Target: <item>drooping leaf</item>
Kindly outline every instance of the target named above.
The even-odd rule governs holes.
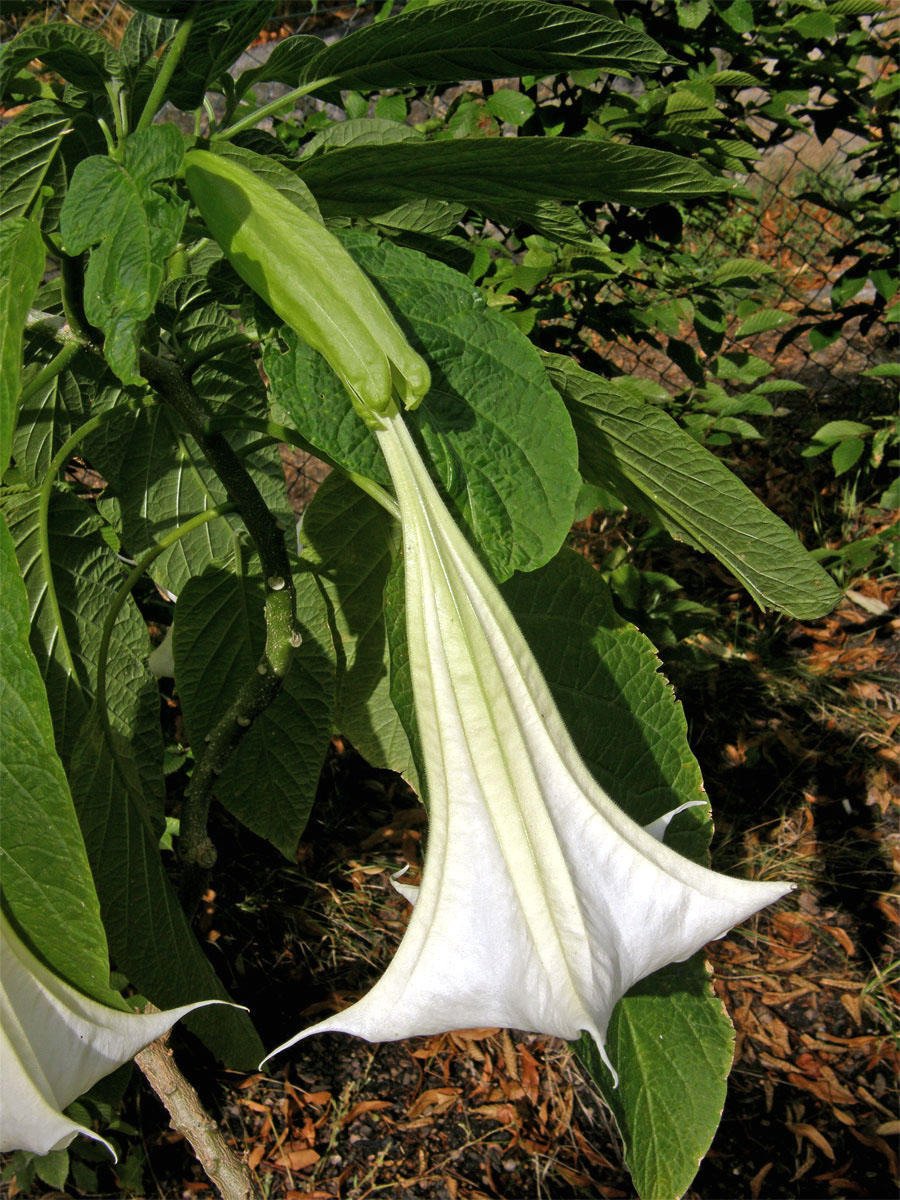
[[[324,598],[313,576],[305,570],[294,575],[297,592],[297,624],[303,637],[281,692],[253,724],[230,757],[216,783],[216,799],[257,834],[267,838],[291,860],[313,803],[332,728],[335,687],[335,663]],[[265,636],[263,619],[264,581],[245,564],[241,568],[214,566],[187,582],[175,607],[174,646],[176,684],[191,744],[198,747],[233,700],[238,690],[258,662]]]
[[[469,529],[498,579],[517,569],[531,569],[554,554],[568,531],[579,485],[570,420],[544,378],[540,359],[530,342],[499,314],[491,310],[467,277],[420,254],[362,234],[346,235],[344,243],[371,277],[431,368],[433,386],[421,405],[409,414],[409,422],[421,437],[427,455],[448,496],[450,504]],[[322,358],[289,335],[287,355],[270,346],[263,356],[273,396],[308,438],[346,468],[387,484],[388,476],[372,438],[352,409],[348,396]]]
[[[524,220],[539,200],[611,202],[641,207],[720,192],[726,185],[691,160],[667,152],[614,143],[568,138],[532,138],[469,139],[430,141],[410,137],[391,146],[352,145],[318,154],[301,162],[300,173],[326,215],[368,215],[419,196],[464,203],[490,217],[496,210],[506,214],[522,212]]]
[[[125,143],[121,163],[100,155],[82,160],[76,168],[60,214],[60,229],[66,253],[79,254],[94,246],[85,276],[85,312],[88,319],[104,331],[106,359],[124,384],[142,383],[138,362],[142,325],[153,309],[164,275],[164,260],[175,249],[182,227],[187,206],[172,193],[159,191],[159,182],[175,175],[183,155],[183,138],[176,125],[166,124],[133,134]]]
[[[0,221],[15,216],[30,216],[43,187],[52,187],[56,193],[54,212],[61,203],[66,179],[59,150],[64,137],[71,127],[72,118],[57,101],[41,100],[31,105],[0,131],[0,158],[4,165],[0,181]],[[44,215],[46,221],[48,210],[45,204]]]
[[[184,51],[167,89],[166,98],[178,108],[190,110],[200,105],[206,92],[237,59],[277,10],[276,0],[233,0],[226,5],[204,3],[193,7],[193,23]],[[170,4],[164,3],[155,10],[145,3],[142,10],[160,16],[175,15]]]
[[[575,69],[599,68],[616,73],[656,68],[665,58],[665,52],[647,36],[622,23],[584,11],[523,0],[445,0],[440,4],[420,7],[391,19],[372,24],[316,51],[308,35],[281,43],[264,66],[241,76],[240,87],[273,79],[293,87],[316,80],[345,89],[368,91],[416,84],[426,86],[474,78],[505,78],[523,75],[550,75]]]
[[[88,410],[96,382],[103,369],[97,357],[87,350],[75,356],[78,360],[53,378],[24,402],[20,411],[13,442],[13,453],[18,471],[29,486],[38,486],[49,467],[51,459],[74,430],[88,418]],[[34,371],[43,366],[60,350],[59,342],[45,334],[35,332],[26,335],[26,354]]]
[[[58,753],[67,767],[82,735],[84,723],[95,696],[99,646],[105,614],[123,577],[122,565],[100,536],[101,521],[87,504],[61,489],[50,496],[49,539],[53,586],[58,600],[70,662],[51,608],[40,551],[37,497],[13,497],[5,512],[28,594],[31,625],[31,644],[47,691]],[[143,800],[152,819],[161,825],[164,794],[156,683],[145,663],[150,648],[146,626],[130,599],[122,608],[110,641],[107,699],[111,726],[131,744]]]
[[[638,1196],[645,1200],[676,1200],[685,1194],[708,1148],[721,1118],[734,1047],[734,1032],[720,1000],[714,995],[703,954],[698,954],[685,962],[673,964],[633,987],[613,1013],[607,1036],[608,1051],[617,1064],[620,1081],[617,1089],[589,1038],[582,1036],[575,1045],[576,1053],[593,1078],[613,1112],[624,1143],[625,1160]]]
[[[330,606],[338,663],[338,693],[335,723],[371,764],[396,770],[415,785],[417,777],[409,744],[390,696],[387,646],[383,616],[383,592],[392,559],[392,520],[375,502],[344,478],[333,474],[322,484],[304,514],[301,536],[304,543],[304,558],[313,565]]]
[[[608,488],[632,506],[656,520],[674,536],[714,554],[740,580],[761,607],[772,606],[805,620],[826,614],[838,602],[839,594],[831,579],[806,552],[790,529],[757,499],[724,464],[687,434],[663,411],[636,401],[609,382],[577,367],[570,360],[555,356],[547,358],[548,375],[567,403],[578,435],[581,471],[588,480]]]
[[[40,227],[36,220],[20,217],[11,217],[0,226],[0,475],[5,472],[9,462],[20,402],[23,334],[29,310],[43,273],[45,256]]]
[[[71,23],[53,22],[46,24],[30,24],[0,50],[0,95],[6,95],[12,78],[19,69],[34,59],[40,60],[45,68],[55,71],[65,79],[84,91],[99,94],[104,92],[107,79],[120,74],[121,64],[118,52],[99,32]]]
[[[93,711],[84,725],[74,759],[71,780],[79,819],[89,855],[111,953],[118,967],[140,991],[159,1008],[178,1006],[198,1000],[231,999],[192,932],[164,868],[158,844],[159,830],[150,826],[131,789],[123,789],[120,768],[113,759]],[[248,1069],[258,1063],[262,1046],[246,1012],[218,1006],[193,1013],[186,1023],[218,1058],[234,1068]]]
[[[4,907],[36,953],[61,977],[93,998],[112,1006],[120,1005],[120,997],[109,988],[109,961],[96,892],[64,769],[55,748],[51,716],[40,671],[29,644],[30,622],[28,599],[6,523],[0,517],[0,646],[3,668],[0,680],[4,730],[0,745],[0,779],[4,801],[0,813],[0,848]]]

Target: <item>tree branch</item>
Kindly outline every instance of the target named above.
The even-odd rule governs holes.
[[[203,1107],[196,1091],[177,1066],[171,1050],[166,1046],[168,1033],[146,1047],[135,1056],[135,1062],[170,1115],[172,1127],[187,1139],[206,1174],[218,1189],[223,1200],[263,1200],[263,1193],[255,1181],[247,1164],[229,1147],[219,1127]]]

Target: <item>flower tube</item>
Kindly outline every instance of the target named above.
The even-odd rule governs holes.
[[[396,490],[402,522],[409,663],[429,799],[429,835],[421,888],[400,888],[415,907],[398,951],[381,979],[359,1002],[298,1034],[279,1050],[313,1033],[338,1030],[378,1042],[478,1026],[510,1027],[574,1039],[586,1030],[606,1062],[605,1035],[614,1006],[634,983],[673,961],[681,961],[790,889],[789,884],[752,882],[728,877],[697,865],[663,844],[665,817],[644,830],[621,810],[595,782],[574,746],[536,661],[501,595],[446,508],[399,413],[394,408],[373,425]]]

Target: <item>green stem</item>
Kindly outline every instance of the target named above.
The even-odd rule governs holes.
[[[109,750],[123,779],[127,776],[119,764],[106,699],[107,662],[111,637],[122,606],[139,580],[159,556],[183,537],[209,521],[235,511],[236,506],[231,503],[226,503],[204,511],[177,526],[141,556],[118,589],[104,620],[98,652],[96,690],[95,695],[97,710]]]
[[[194,7],[181,23],[171,43],[165,58],[158,72],[136,127],[136,132],[144,131],[150,127],[156,113],[163,105],[167,88],[177,65],[184,51],[193,26],[195,14],[200,3],[196,3]]]
[[[83,347],[80,340],[73,339],[66,342],[56,355],[29,381],[23,386],[20,397],[20,403],[24,404],[40,391],[44,386],[63,372],[77,352]]]
[[[49,534],[49,508],[54,482],[59,471],[65,466],[74,450],[84,438],[112,417],[119,409],[111,408],[91,418],[71,435],[52,459],[41,485],[38,512],[38,543],[46,589],[47,600],[57,629],[59,647],[69,675],[76,677],[74,658],[66,635],[53,576]]]
[[[298,431],[264,419],[241,417],[217,417],[208,422],[206,429],[210,432],[226,429],[244,429],[255,430],[266,434],[274,440],[295,446],[312,455],[341,473],[373,499],[393,517],[399,520],[400,514],[398,505],[388,491],[370,479],[353,471],[343,467],[317,447],[308,442]]]
[[[268,103],[254,110],[227,128],[213,134],[211,140],[216,141],[229,140],[245,129],[256,126],[261,120],[278,113],[290,107],[294,101],[336,80],[339,76],[327,76],[303,85]]]
[[[179,844],[185,870],[182,882],[182,897],[189,912],[197,905],[208,872],[217,856],[206,829],[215,782],[235,746],[256,718],[278,696],[300,640],[296,624],[296,596],[283,531],[265,503],[249,473],[222,434],[209,430],[210,414],[181,369],[174,363],[142,352],[139,368],[163,401],[178,414],[234,502],[257,551],[266,583],[265,609],[266,640],[262,656],[230,707],[208,735],[206,749],[199,755],[185,797]]]

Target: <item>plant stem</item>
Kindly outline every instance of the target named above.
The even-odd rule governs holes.
[[[136,132],[144,131],[150,127],[156,113],[162,106],[168,85],[186,46],[194,21],[194,17],[199,5],[199,1],[181,23],[171,43],[165,58],[158,72],[136,127]]]
[[[210,415],[185,375],[175,363],[141,352],[140,370],[162,399],[177,413],[226,489],[256,547],[267,586],[265,602],[266,640],[262,657],[228,709],[209,734],[205,750],[199,756],[185,796],[179,847],[186,868],[182,883],[182,899],[189,912],[195,907],[216,854],[206,828],[215,783],[229,756],[254,719],[277,697],[290,666],[299,640],[295,613],[296,597],[283,532],[238,456],[219,432],[209,432]]]
[[[222,141],[230,139],[247,128],[256,126],[260,121],[289,107],[296,100],[336,80],[339,76],[327,76],[303,85],[268,103],[254,110],[227,128],[212,135],[211,141]]]
[[[29,381],[23,386],[20,397],[20,403],[24,404],[40,391],[45,385],[64,371],[73,357],[82,347],[81,341],[75,338],[67,341],[56,355]]]
[[[249,1168],[228,1145],[220,1129],[204,1108],[196,1091],[177,1066],[171,1050],[166,1046],[167,1035],[151,1043],[136,1055],[134,1060],[170,1116],[172,1127],[187,1139],[206,1174],[218,1190],[223,1200],[263,1200],[263,1194],[253,1177]]]
[[[217,417],[208,422],[207,428],[209,432],[227,429],[241,429],[256,430],[266,434],[274,440],[295,446],[314,456],[342,474],[372,498],[394,518],[399,520],[399,507],[390,493],[372,480],[342,466],[320,449],[309,442],[297,430],[263,419],[240,417]]]
[[[233,503],[226,503],[201,512],[173,529],[142,555],[118,589],[104,619],[97,659],[97,678],[95,698],[98,714],[111,756],[119,767],[106,699],[106,679],[109,648],[114,627],[122,606],[139,580],[152,564],[163,552],[192,531],[213,519],[234,511],[236,507]],[[120,777],[126,778],[120,769]]]

